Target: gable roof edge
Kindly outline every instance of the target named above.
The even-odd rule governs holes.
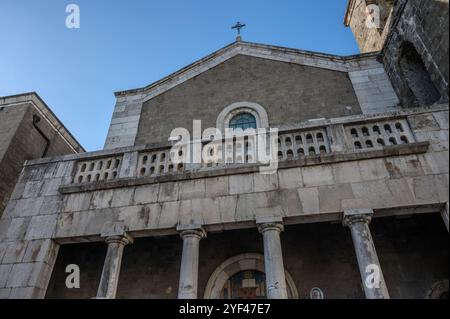
[[[366,53],[346,56],[342,56],[324,53],[296,49],[270,45],[239,41],[240,42],[234,42],[183,68],[149,85],[139,88],[115,92],[116,99],[117,98],[142,94],[145,101],[153,97],[148,98],[149,93],[170,82],[177,78],[184,78],[184,80],[177,81],[182,83],[190,78],[187,74],[209,63],[213,65],[196,74],[199,74],[239,54],[293,63],[346,72],[352,71],[347,63],[368,59],[375,59],[379,54],[379,52]],[[312,63],[307,63],[309,58],[309,62],[315,59],[325,61],[320,65],[316,65]],[[181,83],[176,83],[172,87]]]

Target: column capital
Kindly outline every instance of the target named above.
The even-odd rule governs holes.
[[[203,227],[199,225],[188,225],[186,226],[179,226],[178,225],[177,230],[180,234],[181,238],[183,238],[183,239],[192,237],[200,239],[207,237],[207,234]]]
[[[362,223],[369,224],[371,221],[374,213],[372,209],[348,209],[350,210],[345,210],[343,216],[343,225],[348,227],[355,223]]]
[[[258,225],[258,229],[260,233],[264,233],[266,231],[270,230],[274,230],[280,232],[284,231],[283,221],[282,217],[269,217],[267,218],[261,218],[256,220],[256,224]]]
[[[269,222],[265,223],[259,224],[258,229],[258,231],[262,234],[267,231],[276,231],[280,233],[284,231],[284,227],[282,223],[280,222]]]
[[[134,238],[130,235],[128,233],[124,233],[121,235],[117,235],[105,237],[105,241],[107,244],[112,243],[118,243],[124,245],[132,244],[134,242]]]

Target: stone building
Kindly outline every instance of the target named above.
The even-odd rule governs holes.
[[[430,13],[440,23],[448,20],[448,1],[395,1],[387,12],[382,33],[374,36],[373,44],[363,44],[369,32],[361,16],[365,10],[354,6],[383,5],[388,1],[350,1],[345,21],[353,29],[364,52],[354,56],[338,56],[238,41],[146,87],[116,93],[117,100],[104,150],[35,160],[26,163],[0,224],[0,273],[0,296],[7,298],[404,298],[448,298],[449,255],[448,222],[449,147],[448,138],[448,59],[448,41],[440,40],[449,29],[432,27]],[[256,142],[250,134],[243,139],[224,136],[210,144],[211,129],[200,138],[193,120],[201,120],[202,128],[230,129],[235,133],[240,128],[278,128],[278,133],[270,144],[278,168],[273,172],[262,172],[262,164],[254,162]],[[180,144],[179,139],[169,138],[174,128],[186,128],[177,133],[195,136],[192,144]],[[186,160],[195,150],[203,150],[206,155],[199,163]],[[74,289],[68,277],[76,274],[79,268],[80,286]],[[207,155],[222,154],[215,162]],[[175,161],[177,155],[186,161]]]
[[[0,217],[10,197],[21,171],[25,161],[38,158],[84,152],[84,150],[38,95],[34,92],[14,96],[0,97]]]

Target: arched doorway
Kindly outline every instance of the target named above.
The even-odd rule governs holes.
[[[414,96],[415,103],[423,106],[428,106],[438,101],[441,97],[431,78],[421,57],[412,43],[407,42],[402,45],[399,63],[405,81]]]
[[[205,299],[266,299],[264,264],[264,255],[256,253],[248,253],[235,256],[223,262],[213,273],[208,281],[204,295]],[[298,293],[291,275],[285,270],[286,281],[289,299],[298,299]]]
[[[449,280],[442,280],[442,281],[435,283],[432,287],[428,293],[427,298],[428,299],[449,299]]]

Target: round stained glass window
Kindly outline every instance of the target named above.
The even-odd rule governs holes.
[[[229,123],[229,128],[234,129],[232,130],[240,129],[244,130],[249,129],[256,129],[257,127],[256,123],[256,119],[252,114],[248,113],[240,113],[232,118]]]

